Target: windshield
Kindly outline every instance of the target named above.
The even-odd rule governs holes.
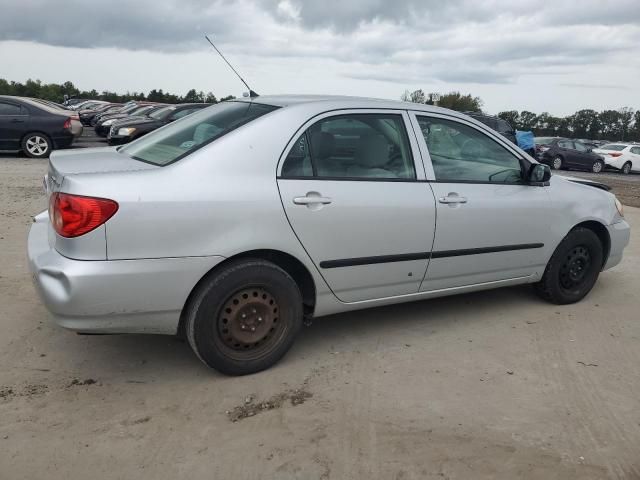
[[[554,137],[536,137],[534,140],[535,144],[538,145],[542,145],[549,144],[556,138]]]
[[[150,117],[155,118],[153,119],[161,120],[169,116],[176,108],[177,107],[172,106],[168,106],[166,107],[160,108],[156,110],[149,114]]]
[[[131,116],[134,116],[143,115],[156,107],[153,106],[144,106],[137,108],[129,112]]]
[[[626,145],[614,144],[606,144],[599,148],[602,150],[622,151],[623,150],[627,147]]]
[[[127,145],[118,151],[135,159],[156,165],[163,166],[176,161],[235,129],[278,108],[274,106],[259,104],[252,102],[223,102],[178,120]]]

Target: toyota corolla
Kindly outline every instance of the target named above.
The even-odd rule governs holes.
[[[36,216],[28,238],[28,255],[36,286],[45,304],[59,325],[83,333],[152,333],[185,335],[197,356],[210,367],[231,375],[252,373],[273,365],[287,352],[306,320],[339,312],[518,284],[532,284],[543,299],[560,305],[579,301],[592,289],[600,272],[619,264],[630,236],[619,200],[599,184],[556,176],[495,131],[463,114],[431,106],[360,98],[283,96],[254,98],[218,104],[168,125],[125,146],[52,153],[45,181],[50,209]]]

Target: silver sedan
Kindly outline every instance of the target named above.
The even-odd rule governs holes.
[[[224,102],[166,126],[124,147],[53,152],[44,184],[50,198],[50,210],[36,216],[28,238],[28,254],[37,289],[59,325],[83,333],[152,333],[185,335],[198,357],[207,365],[227,374],[248,374],[272,366],[287,352],[305,321],[332,313],[518,284],[532,284],[543,299],[560,305],[579,301],[591,290],[600,272],[620,263],[630,232],[619,201],[601,184],[557,176],[489,128],[465,115],[435,107],[398,102],[344,97],[280,96]]]

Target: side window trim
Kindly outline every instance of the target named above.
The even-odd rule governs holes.
[[[517,158],[523,170],[530,166],[530,162],[523,157],[521,153],[517,151],[512,143],[508,141],[505,137],[487,127],[485,128],[480,128],[476,125],[464,119],[449,115],[445,115],[438,113],[425,111],[411,110],[409,114],[411,122],[422,156],[423,164],[426,174],[426,178],[427,182],[440,183],[444,182],[436,180],[430,153],[418,122],[418,117],[438,118],[459,123],[472,128],[488,136],[489,137]],[[497,184],[493,182],[481,182],[461,180],[459,181],[451,181],[447,180],[444,183],[481,183]]]
[[[418,121],[418,117],[437,118],[461,124],[474,129],[484,134],[497,143],[515,157],[519,161],[523,174],[530,165],[530,162],[523,157],[506,138],[488,127],[484,128],[480,128],[476,125],[464,119],[453,116],[433,112],[413,110],[409,112],[411,121],[420,149],[425,151],[422,155],[427,181],[433,183],[448,183],[506,185],[521,185],[526,186],[526,183],[509,182],[498,182],[467,180],[437,180],[435,176],[435,172],[429,150],[423,135]]]
[[[359,181],[382,182],[422,182],[426,180],[425,176],[424,165],[421,159],[421,152],[412,121],[407,110],[376,108],[351,108],[349,109],[338,109],[322,112],[307,119],[292,136],[280,156],[276,170],[276,179],[285,179],[328,181]],[[318,177],[312,157],[313,176],[298,177],[282,176],[282,168],[287,157],[297,142],[301,139],[303,134],[306,135],[309,128],[318,122],[327,118],[348,115],[364,115],[366,114],[397,115],[402,117],[404,129],[409,143],[416,178],[383,178],[323,177]]]

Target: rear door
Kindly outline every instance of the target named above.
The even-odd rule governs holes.
[[[297,237],[336,296],[343,302],[353,302],[398,295],[416,293],[427,268],[435,229],[435,207],[433,194],[427,183],[417,147],[416,136],[407,132],[407,112],[390,110],[358,110],[326,113],[307,123],[290,143],[281,159],[277,183],[286,215]]]
[[[20,149],[20,140],[28,125],[29,117],[28,112],[26,108],[16,103],[0,100],[0,150],[16,150]]]
[[[425,160],[426,173],[436,198],[437,224],[431,259],[421,292],[495,282],[527,279],[538,270],[543,269],[555,245],[549,245],[551,204],[545,187],[527,185],[523,178],[526,164],[515,148],[498,134],[490,133],[465,120],[437,114],[415,113],[415,130],[420,136],[419,140],[427,153]]]

